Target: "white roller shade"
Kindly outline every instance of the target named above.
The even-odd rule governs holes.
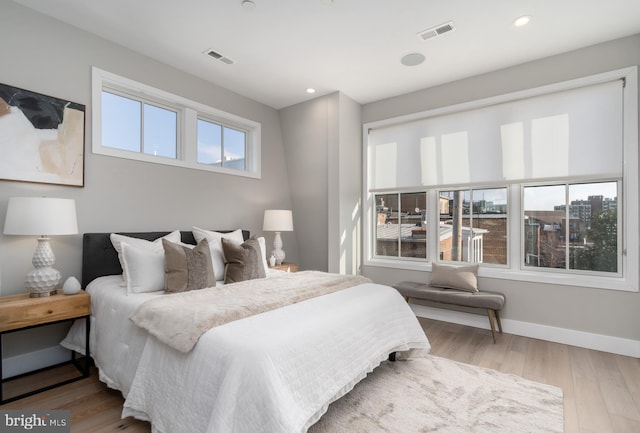
[[[368,134],[369,188],[374,190],[474,183],[492,183],[526,181],[550,178],[567,178],[585,176],[621,176],[623,168],[623,91],[622,79],[610,82],[537,96],[373,129]]]

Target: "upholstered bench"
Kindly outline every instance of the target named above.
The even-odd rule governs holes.
[[[410,299],[418,299],[459,306],[486,309],[492,333],[494,343],[496,343],[496,336],[494,322],[494,317],[498,326],[499,332],[502,333],[502,328],[499,313],[505,302],[505,296],[499,293],[483,291],[471,292],[447,288],[433,287],[423,283],[405,281],[393,285],[405,298],[408,303]]]

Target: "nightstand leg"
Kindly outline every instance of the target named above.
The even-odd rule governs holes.
[[[88,378],[90,371],[89,372],[90,367],[89,361],[90,353],[90,316],[86,316],[85,337],[85,352],[84,369],[83,376]]]
[[[2,338],[3,334],[0,334],[0,403],[1,405],[4,400],[3,395],[3,390],[4,384],[3,386],[4,381],[3,370],[2,346]]]

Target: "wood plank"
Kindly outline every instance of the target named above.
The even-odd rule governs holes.
[[[582,432],[592,432],[597,433],[613,431],[609,413],[602,395],[596,371],[591,361],[590,350],[571,346],[569,349],[571,360],[575,394],[577,401],[577,408],[580,430]]]
[[[604,401],[610,414],[618,415],[622,417],[640,422],[640,413],[626,384],[624,376],[620,370],[615,356],[597,351],[591,351],[589,354],[597,376]],[[635,379],[640,381],[640,375]]]

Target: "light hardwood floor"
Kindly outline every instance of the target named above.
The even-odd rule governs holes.
[[[640,359],[616,355],[507,334],[499,335],[497,344],[492,343],[490,331],[426,319],[419,319],[432,345],[431,354],[520,376],[528,379],[562,387],[564,394],[564,413],[565,433],[640,433]],[[129,418],[122,420],[120,416],[123,400],[118,392],[107,389],[97,378],[97,373],[94,368],[91,377],[77,382],[1,406],[2,409],[63,409],[71,411],[73,433],[104,433],[125,431],[132,433],[150,433],[150,424]]]

